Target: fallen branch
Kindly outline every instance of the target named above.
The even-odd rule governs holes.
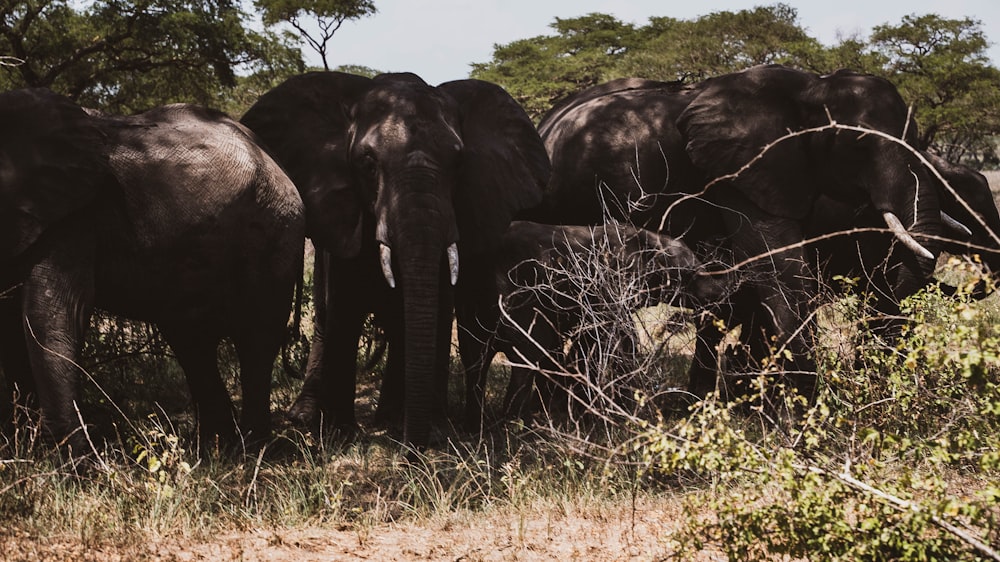
[[[833,478],[856,490],[869,494],[888,503],[902,511],[910,511],[916,513],[925,511],[923,507],[917,504],[892,495],[886,492],[873,487],[851,476],[849,472],[834,473],[815,466],[804,466],[800,465],[796,467],[816,474]],[[974,535],[935,515],[929,513],[929,518],[935,525],[955,536],[987,557],[1000,562],[1000,553]]]

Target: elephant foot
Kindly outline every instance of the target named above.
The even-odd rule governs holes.
[[[346,445],[354,442],[361,436],[362,432],[360,425],[353,422],[346,422],[330,425],[324,425],[317,434],[324,442],[328,440],[340,445]]]
[[[315,426],[319,419],[320,408],[318,397],[308,393],[302,392],[285,415],[288,420],[294,427],[307,428]]]

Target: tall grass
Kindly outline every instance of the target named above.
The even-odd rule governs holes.
[[[81,406],[93,447],[82,464],[45,440],[32,415],[0,437],[0,555],[22,558],[21,550],[4,551],[11,542],[26,546],[54,538],[93,548],[111,545],[127,555],[145,556],[149,540],[170,535],[208,541],[224,531],[322,526],[353,530],[362,544],[380,524],[421,520],[454,513],[507,512],[512,519],[538,517],[538,507],[582,502],[607,506],[640,496],[667,498],[680,503],[683,520],[663,556],[686,561],[705,548],[734,560],[774,559],[907,560],[1000,559],[1000,296],[979,301],[927,291],[913,296],[903,306],[911,321],[900,340],[889,345],[858,329],[868,313],[864,294],[843,294],[822,310],[816,358],[820,383],[816,402],[806,405],[793,395],[769,394],[723,402],[713,397],[683,408],[656,409],[678,394],[693,342],[685,311],[668,307],[594,316],[606,333],[624,333],[606,324],[616,319],[641,332],[632,357],[594,357],[595,365],[566,364],[563,377],[585,386],[576,405],[582,416],[509,418],[497,408],[511,363],[497,362],[491,377],[490,424],[482,434],[466,434],[442,420],[440,445],[416,457],[404,457],[393,428],[370,425],[371,402],[359,403],[366,432],[351,442],[278,424],[276,436],[263,447],[235,455],[199,453],[182,374],[155,340],[87,363],[92,373]],[[301,384],[279,368],[275,372],[274,410],[288,407]],[[939,272],[962,285],[980,275],[972,261],[952,260]],[[615,400],[611,381],[628,380],[630,400]],[[613,288],[634,286],[634,279],[605,287],[607,299],[622,301]],[[362,396],[374,395],[378,377],[364,376]],[[793,407],[767,409],[761,405],[777,398],[797,402]],[[606,372],[609,364],[629,365],[628,377]],[[223,362],[235,394],[232,361]],[[774,411],[801,412],[797,417],[775,417]],[[456,385],[451,410],[461,412]],[[123,328],[131,338],[143,328]]]
[[[284,427],[264,448],[241,456],[201,454],[190,444],[190,420],[173,421],[170,407],[162,405],[94,432],[90,463],[76,465],[41,438],[38,427],[29,422],[5,433],[0,445],[0,512],[5,532],[32,538],[63,537],[90,546],[111,545],[126,551],[155,537],[180,536],[209,541],[220,531],[324,525],[355,530],[361,542],[383,522],[418,521],[450,513],[505,510],[523,517],[538,516],[531,506],[571,501],[614,502],[636,495],[675,495],[686,507],[684,526],[674,538],[674,553],[680,560],[706,547],[723,551],[732,559],[765,559],[780,555],[850,559],[987,559],[1000,541],[1000,422],[998,297],[976,302],[926,292],[907,301],[907,310],[914,321],[898,345],[888,348],[821,335],[830,345],[817,351],[822,383],[819,398],[801,419],[775,425],[752,404],[711,400],[696,404],[687,416],[638,418],[601,411],[601,432],[581,421],[499,421],[481,437],[443,428],[444,443],[414,459],[404,458],[391,430],[372,429],[350,444]],[[849,295],[833,304],[821,329],[830,335],[862,318],[861,297]],[[640,347],[640,353],[668,349],[671,357],[684,357],[682,345]],[[127,387],[107,392],[127,396]]]

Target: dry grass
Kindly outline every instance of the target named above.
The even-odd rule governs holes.
[[[442,423],[436,430],[449,441],[412,463],[401,457],[394,428],[374,426],[370,418],[378,378],[364,376],[359,409],[368,432],[351,445],[304,435],[288,428],[260,454],[200,458],[183,439],[192,432],[182,376],[173,367],[135,358],[102,366],[109,397],[126,412],[126,421],[91,388],[83,410],[99,424],[102,461],[79,473],[44,445],[30,425],[4,435],[0,448],[0,560],[51,561],[145,560],[160,561],[215,560],[659,560],[679,554],[676,538],[691,523],[689,506],[704,506],[699,516],[711,520],[713,503],[745,494],[737,480],[718,488],[716,477],[686,473],[654,478],[640,470],[646,460],[633,452],[637,430],[631,426],[597,440],[582,425],[534,428],[507,421],[491,428],[481,440]],[[942,484],[941,494],[961,502],[995,485],[996,471],[959,464],[933,463],[919,469]],[[825,310],[821,324],[830,336],[829,353],[850,358],[853,334],[845,332],[839,311]],[[658,326],[673,313],[667,308],[639,313],[647,352],[665,340]],[[692,343],[690,330],[669,334],[664,351],[682,367]],[[287,408],[300,383],[279,376],[275,410]],[[725,558],[720,544],[706,544],[697,555],[685,550],[681,559],[716,560]],[[890,459],[882,474],[911,475],[912,457]],[[873,447],[855,434],[845,434],[844,456]],[[498,364],[490,394],[501,396],[506,370]],[[751,434],[756,417],[735,421]],[[143,448],[158,460],[156,468],[138,454]],[[997,317],[997,296],[982,303]],[[459,403],[460,383],[456,383],[452,404]]]

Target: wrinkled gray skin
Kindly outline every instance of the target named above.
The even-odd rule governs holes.
[[[211,446],[217,437],[229,444],[239,443],[234,407],[217,367],[217,346],[223,337],[231,338],[238,354],[242,389],[242,428],[249,439],[264,439],[270,431],[270,379],[273,362],[284,340],[294,286],[301,273],[305,214],[299,195],[276,163],[258,146],[250,132],[221,113],[186,105],[167,106],[131,117],[112,118],[89,114],[68,100],[44,89],[0,93],[0,210],[0,275],[4,290],[13,287],[12,297],[0,302],[0,355],[7,380],[38,399],[45,429],[58,441],[68,436],[73,451],[81,451],[84,443],[76,413],[83,374],[77,365],[92,310],[96,307],[131,318],[156,323],[184,369],[194,403],[203,446]]]
[[[946,237],[951,240],[945,243],[943,250],[953,255],[966,255],[979,254],[983,262],[988,268],[995,282],[1000,282],[1000,215],[987,179],[981,173],[962,165],[951,163],[935,155],[924,153],[925,157],[937,169],[956,193],[941,186],[939,190],[942,210],[973,232],[967,237],[953,230],[946,231]],[[959,201],[955,195],[965,203]]]
[[[475,325],[459,327],[460,350],[466,369],[466,424],[478,428],[482,414],[485,375],[495,354],[502,351],[513,362],[532,364],[551,374],[565,370],[564,343],[571,338],[577,347],[602,340],[594,331],[607,328],[581,325],[586,314],[583,307],[612,307],[612,314],[629,316],[638,309],[663,303],[700,309],[720,303],[735,289],[733,276],[711,275],[685,244],[668,236],[622,224],[610,223],[606,226],[562,226],[515,220],[506,232],[496,255],[494,278],[497,298],[492,299],[493,305],[479,316]],[[521,367],[512,367],[511,380],[504,402],[504,409],[522,409],[534,381],[542,394],[551,394],[552,375],[543,375]],[[595,283],[601,271],[608,271],[607,280],[628,283],[630,300],[624,303],[613,287],[604,287]],[[620,340],[626,345],[632,339],[625,337]]]
[[[941,250],[954,255],[981,254],[983,262],[995,277],[1000,271],[1000,244],[989,232],[1000,233],[1000,217],[989,186],[983,175],[965,166],[950,163],[935,155],[921,153],[950,186],[934,179],[941,211],[968,228],[969,232],[945,226]],[[836,275],[859,278],[860,288],[876,295],[875,309],[887,316],[899,315],[898,302],[933,281],[932,277],[916,279],[917,283],[901,283],[897,278],[901,268],[898,259],[891,258],[895,252],[905,256],[906,248],[893,247],[893,236],[884,232],[867,232],[817,241],[809,246],[823,272],[823,278],[831,282]],[[827,198],[820,198],[811,213],[807,235],[811,236],[855,228],[877,228],[884,224],[873,208],[851,209]],[[945,287],[946,292],[954,289]]]
[[[929,174],[906,148],[877,136],[844,131],[807,134],[775,145],[750,167],[732,177],[767,145],[788,132],[824,126],[831,118],[842,124],[864,126],[899,138],[905,131],[912,142],[916,127],[908,121],[907,107],[893,86],[883,79],[842,71],[824,77],[779,66],[760,66],[688,86],[634,79],[620,80],[586,90],[555,106],[538,125],[554,167],[543,204],[525,217],[555,223],[597,224],[607,215],[659,230],[683,240],[701,256],[730,255],[734,264],[804,240],[809,232],[811,211],[822,196],[854,209],[892,212],[933,257],[940,251],[941,220],[937,193]],[[815,367],[809,357],[817,287],[806,249],[800,245],[740,266],[747,282],[739,292],[767,315],[757,321],[766,338],[788,346],[793,359],[784,365],[791,381],[805,396],[813,393]],[[714,388],[716,369],[710,338],[699,337],[689,388],[699,396]],[[935,259],[910,252],[893,258],[901,265],[896,280],[902,285],[923,283],[932,273]],[[703,194],[670,207],[683,196],[700,192],[717,179]]]
[[[245,115],[241,121],[256,132],[295,182],[306,204],[307,232],[320,252],[317,296],[326,304],[317,313],[317,331],[304,388],[289,413],[293,420],[308,424],[323,414],[325,422],[350,432],[356,428],[354,407],[356,357],[363,318],[374,310],[386,332],[390,354],[386,377],[404,382],[384,381],[379,410],[403,411],[403,442],[420,448],[429,444],[431,412],[445,397],[440,385],[447,373],[453,301],[458,316],[473,316],[480,305],[481,284],[492,277],[488,257],[515,213],[538,203],[549,173],[548,158],[532,123],[512,98],[496,85],[474,80],[460,80],[431,87],[414,74],[386,74],[373,79],[335,72],[295,76],[264,95]],[[448,247],[457,242],[458,285],[452,288]],[[403,387],[403,395],[390,389]]]
[[[895,238],[890,233],[869,231],[826,238],[807,245],[808,255],[821,279],[831,287],[838,285],[834,277],[841,276],[857,280],[856,290],[873,296],[872,311],[867,316],[865,329],[876,334],[890,342],[897,337],[904,322],[899,305],[901,300],[930,284],[938,284],[946,294],[955,293],[955,288],[939,282],[929,275],[921,279],[906,276],[905,261],[910,255],[907,249],[893,244]],[[1000,216],[988,183],[983,175],[967,167],[951,163],[933,154],[923,153],[924,158],[931,164],[951,188],[935,178],[934,182],[942,211],[963,225],[971,232],[945,227],[941,250],[956,256],[978,254],[995,282],[1000,274],[1000,244],[990,233],[1000,233]],[[811,238],[835,232],[847,232],[853,229],[877,229],[885,227],[881,217],[872,207],[853,208],[827,197],[819,197],[807,221],[806,236]],[[763,314],[753,296],[740,291],[733,296],[735,322],[743,326],[740,337],[741,343],[754,355],[766,350],[767,342],[759,320]],[[716,330],[706,329],[701,337],[716,345],[723,336]],[[980,283],[973,292],[973,298],[986,297],[984,283]],[[705,363],[715,362],[714,356],[706,356]]]

